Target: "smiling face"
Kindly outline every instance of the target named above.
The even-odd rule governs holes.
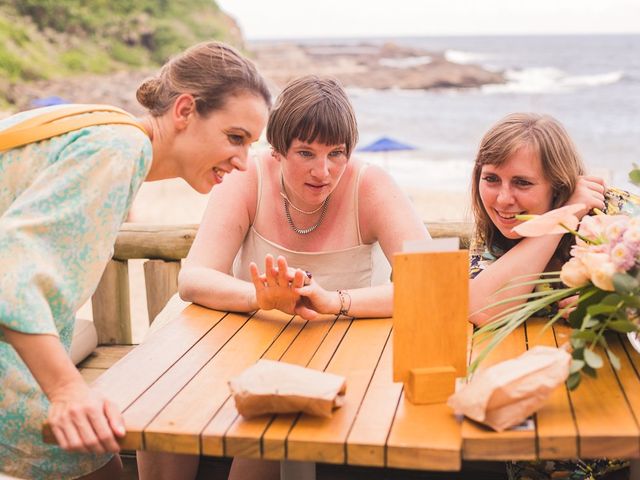
[[[246,166],[249,146],[258,139],[266,123],[268,113],[266,103],[261,97],[248,93],[243,93],[229,98],[222,109],[216,110],[204,117],[194,112],[176,137],[173,148],[173,153],[179,165],[179,174],[193,188],[200,193],[208,193],[213,186],[221,182],[225,174],[230,173],[235,169],[245,170]]]
[[[526,145],[519,148],[500,166],[492,165],[482,165],[479,182],[479,192],[482,204],[491,221],[506,238],[513,239],[522,238],[517,234],[511,229],[522,222],[515,219],[515,215],[526,214],[541,214],[550,210],[552,205],[553,191],[551,182],[545,177],[540,158],[536,150]]]
[[[285,156],[276,154],[281,163],[285,188],[290,200],[299,208],[312,210],[320,206],[337,186],[347,166],[348,158],[345,145],[325,145],[318,142],[306,143],[294,138]]]

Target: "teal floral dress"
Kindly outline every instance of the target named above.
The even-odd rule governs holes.
[[[67,350],[70,346],[75,312],[92,294],[110,257],[117,232],[125,219],[133,198],[147,174],[151,164],[151,142],[140,129],[126,125],[104,125],[85,128],[17,149],[0,152],[0,325],[20,332],[58,336]],[[112,456],[70,453],[42,442],[41,427],[47,415],[49,403],[28,369],[10,344],[6,342],[0,328],[0,471],[17,477],[31,479],[70,479],[85,475],[103,466]],[[0,131],[26,117],[34,114],[30,111],[0,121]]]
[[[627,467],[628,461],[604,458],[592,460],[564,460],[511,462],[506,464],[507,475],[510,480],[540,480],[555,479],[578,480],[593,480],[605,478],[607,474],[614,472]],[[611,214],[626,213],[636,215],[640,215],[640,197],[620,189],[609,187],[605,193],[605,208],[604,213]],[[500,252],[492,255],[485,246],[473,239],[470,250],[470,267],[469,276],[473,279],[487,267],[501,256]],[[538,316],[548,315],[553,316],[557,311],[557,307],[537,312]],[[553,287],[549,284],[538,285],[536,289],[548,289]]]

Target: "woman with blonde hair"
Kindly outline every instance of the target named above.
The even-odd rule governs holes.
[[[87,386],[68,356],[76,310],[91,296],[112,253],[113,242],[142,181],[181,177],[198,192],[205,193],[235,169],[245,170],[248,146],[258,138],[266,122],[270,98],[268,88],[252,64],[230,47],[216,41],[196,45],[168,62],[156,77],[143,82],[136,96],[149,113],[138,121],[130,117],[124,124],[96,124],[101,108],[85,111],[87,126],[76,128],[0,152],[0,459],[0,472],[32,479],[118,478],[121,469],[116,438],[125,435],[123,420],[116,407]],[[55,115],[59,106],[19,114],[0,121],[0,133],[28,124],[40,115]],[[59,446],[42,443],[41,428],[47,418]]]
[[[541,214],[564,205],[583,204],[584,208],[576,214],[580,218],[595,209],[617,214],[631,204],[637,204],[640,199],[621,190],[605,187],[603,179],[585,174],[585,168],[569,135],[560,123],[550,116],[527,113],[516,113],[507,116],[498,122],[484,135],[477,154],[472,177],[472,207],[476,223],[475,237],[471,247],[470,284],[470,321],[480,326],[505,309],[518,304],[516,301],[479,312],[483,308],[502,299],[530,293],[535,286],[525,285],[494,293],[515,277],[527,275],[530,279],[546,271],[557,271],[568,258],[573,239],[570,234],[547,235],[540,237],[522,238],[511,230],[522,222],[515,215]],[[594,479],[625,467],[624,461],[602,459],[586,462],[576,461],[514,462],[507,465],[509,479],[539,479],[554,478],[562,472],[567,474],[559,478]],[[560,306],[565,306],[573,299],[565,299]],[[552,288],[547,285],[538,288]]]

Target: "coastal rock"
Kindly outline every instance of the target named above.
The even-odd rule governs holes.
[[[280,88],[295,77],[311,73],[334,76],[344,85],[348,87],[383,89],[397,88],[409,89],[471,88],[488,84],[505,83],[503,73],[490,71],[476,65],[454,63],[447,60],[442,53],[432,52],[399,45],[394,43],[345,45],[341,44],[317,44],[264,43],[252,45],[255,60],[262,72]]]

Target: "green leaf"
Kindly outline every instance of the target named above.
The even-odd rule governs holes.
[[[568,390],[572,390],[576,389],[580,382],[581,378],[580,372],[577,372],[570,374],[567,380],[567,387],[570,389]]]
[[[603,360],[601,356],[592,350],[588,348],[584,350],[584,359],[587,365],[588,366],[594,369],[602,368],[603,364]]]
[[[595,331],[591,330],[586,330],[578,331],[580,330],[575,330],[572,334],[572,338],[578,339],[591,342],[595,340],[597,335]]]
[[[626,273],[615,273],[612,278],[613,285],[616,292],[620,294],[633,294],[637,293],[640,286],[640,282],[632,276]]]
[[[607,323],[607,327],[618,332],[625,333],[636,331],[638,330],[638,327],[634,324],[627,320],[615,320]]]
[[[594,286],[590,286],[584,290],[581,294],[580,302],[574,311],[569,316],[569,322],[572,328],[577,329],[581,328],[584,318],[587,314],[586,310],[588,306],[601,303],[601,302],[609,293],[599,289]]]
[[[608,356],[611,363],[616,370],[620,370],[621,366],[621,364],[620,360],[611,350],[607,349],[606,348],[606,352]]]
[[[571,338],[570,343],[574,350],[572,356],[577,359],[581,359],[584,357],[583,356],[582,352],[585,346],[586,342],[583,340],[579,339]]]
[[[629,172],[629,180],[636,185],[640,185],[640,169],[635,168]]]
[[[581,372],[584,374],[586,374],[591,377],[594,378],[596,377],[596,370],[588,365],[585,365],[582,370]]]
[[[624,300],[622,296],[616,293],[613,293],[608,295],[602,299],[601,304],[610,305],[617,305]]]
[[[614,305],[607,305],[602,303],[598,304],[591,305],[587,307],[587,311],[588,315],[592,316],[596,316],[605,313],[611,313],[617,311],[618,307]]]
[[[573,359],[571,363],[570,370],[570,374],[573,374],[580,371],[584,367],[585,363],[583,360],[577,360]]]

